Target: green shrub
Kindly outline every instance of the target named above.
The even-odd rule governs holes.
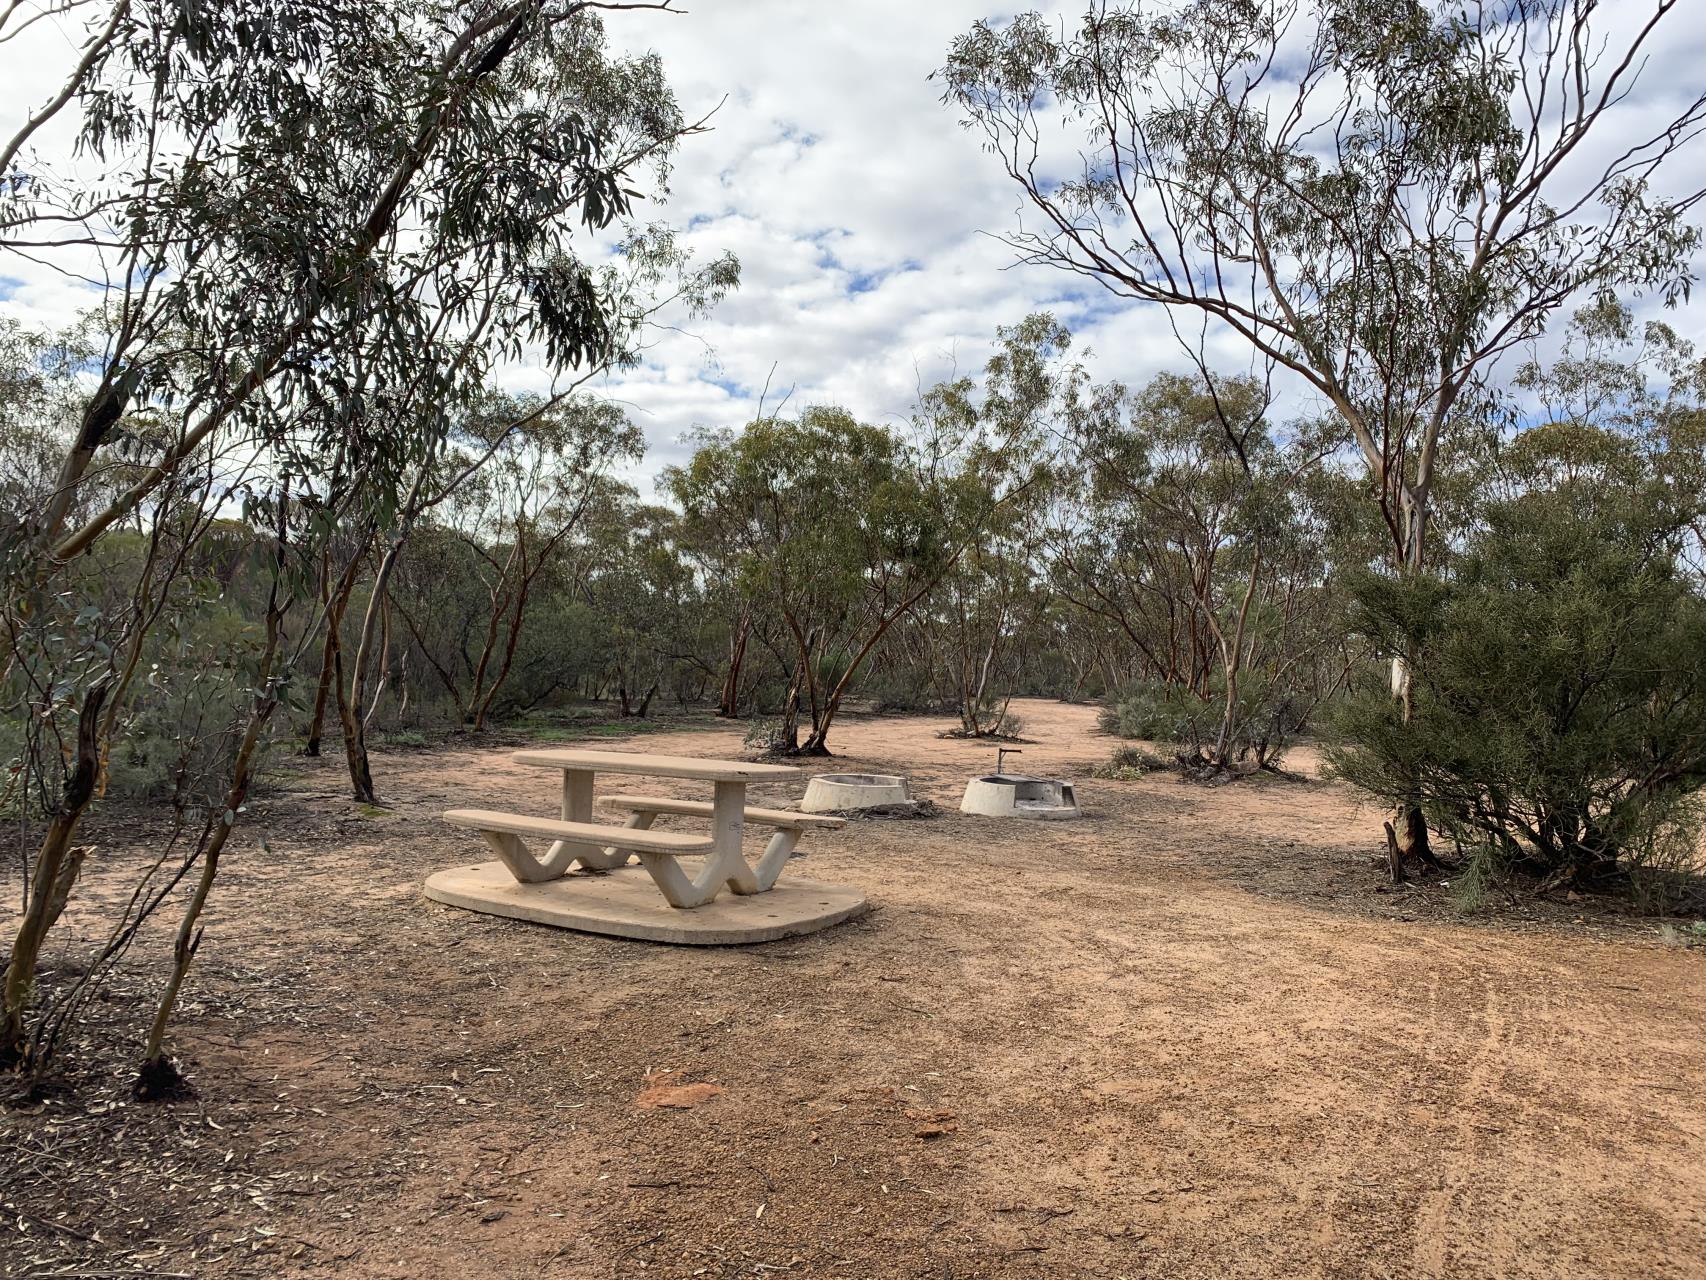
[[[1195,696],[1181,691],[1179,687],[1157,682],[1146,682],[1126,688],[1113,702],[1101,709],[1098,719],[1103,732],[1119,737],[1173,743],[1185,741],[1192,712],[1186,702],[1200,702]]]
[[[1148,682],[1127,688],[1114,703],[1103,708],[1098,719],[1102,730],[1114,736],[1158,742],[1175,748],[1184,763],[1210,762],[1216,754],[1226,716],[1224,685],[1215,680],[1204,697],[1176,685]],[[1258,670],[1246,670],[1242,674],[1220,766],[1241,765],[1251,769],[1274,767],[1301,726],[1300,702],[1290,689]]]
[[[1141,748],[1132,746],[1122,746],[1116,748],[1107,762],[1094,766],[1091,771],[1092,776],[1099,779],[1122,781],[1137,781],[1150,772],[1168,767],[1168,761]]]
[[[1352,584],[1358,628],[1382,652],[1411,654],[1413,719],[1406,724],[1393,698],[1375,690],[1346,702],[1328,758],[1339,775],[1395,804],[1418,801],[1430,824],[1464,852],[1477,879],[1527,871],[1552,884],[1623,888],[1651,908],[1673,907],[1700,895],[1701,792],[1706,786],[1706,600],[1677,562],[1684,531],[1667,485],[1628,475],[1632,467],[1581,467],[1556,484],[1533,486],[1489,507],[1483,524],[1467,541],[1452,578],[1365,576]]]
[[[943,709],[943,702],[934,688],[913,669],[902,667],[871,671],[861,682],[861,690],[869,700],[873,711],[879,714],[936,712]]]
[[[742,742],[749,748],[767,752],[778,751],[784,746],[783,723],[780,718],[755,718],[749,725]]]

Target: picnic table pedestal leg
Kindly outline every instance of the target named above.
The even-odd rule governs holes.
[[[511,833],[483,830],[482,837],[517,881],[524,884],[542,883],[561,877],[573,855],[561,859],[557,856],[560,845],[554,845],[543,861],[535,858],[528,850],[520,837]]]
[[[803,834],[802,828],[778,828],[772,836],[755,869],[755,875],[759,891],[767,891],[774,887],[782,871],[791,857]]]
[[[556,841],[546,855],[547,866],[556,866],[559,876],[576,860],[588,869],[603,870],[625,864],[629,858],[627,852],[607,850],[598,846],[560,841]],[[559,815],[566,821],[589,823],[593,821],[594,772],[576,769],[563,771],[561,810]]]
[[[715,786],[712,819],[713,848],[696,878],[689,878],[671,854],[640,852],[640,859],[670,906],[686,909],[702,906],[714,900],[725,884],[736,893],[748,894],[760,892],[758,878],[744,860],[742,850],[745,804],[745,784],[741,782],[716,782]]]
[[[714,847],[711,859],[717,870],[712,885],[724,883],[736,894],[752,894],[760,891],[758,880],[744,859],[743,848],[745,801],[745,782],[716,782],[714,786],[712,829]]]

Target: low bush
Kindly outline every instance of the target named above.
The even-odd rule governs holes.
[[[1136,746],[1122,746],[1115,749],[1108,761],[1093,767],[1091,771],[1092,776],[1099,779],[1122,781],[1135,781],[1156,770],[1168,768],[1172,762]]]
[[[375,745],[393,749],[404,748],[425,748],[430,740],[422,730],[409,728],[388,730],[375,735]]]
[[[1098,715],[1101,730],[1114,736],[1151,741],[1173,747],[1181,765],[1190,770],[1208,769],[1219,774],[1277,768],[1286,747],[1301,727],[1302,716],[1297,698],[1287,689],[1256,671],[1245,671],[1229,724],[1224,687],[1214,683],[1205,697],[1177,685],[1149,682],[1129,687]]]
[[[1147,682],[1126,688],[1112,702],[1101,709],[1098,719],[1103,732],[1119,737],[1171,743],[1183,742],[1191,712],[1184,706],[1184,698],[1199,702],[1192,694],[1181,695],[1178,687],[1156,682]]]
[[[907,668],[889,668],[871,672],[862,683],[862,692],[869,701],[872,711],[878,714],[909,714],[943,711],[947,706],[936,690],[915,671]]]
[[[743,743],[746,747],[765,752],[773,752],[781,750],[785,746],[782,720],[775,718],[755,718],[749,725],[743,737]]]
[[[1353,584],[1358,629],[1382,652],[1410,654],[1412,716],[1407,722],[1393,698],[1374,689],[1345,703],[1328,760],[1340,776],[1393,803],[1418,803],[1426,817],[1468,860],[1472,886],[1527,873],[1545,885],[1625,891],[1647,910],[1669,910],[1706,899],[1700,852],[1706,785],[1706,599],[1678,559],[1687,536],[1686,517],[1662,477],[1642,476],[1638,461],[1616,454],[1578,458],[1560,482],[1532,485],[1488,510],[1484,527],[1468,540],[1450,578],[1365,576]]]

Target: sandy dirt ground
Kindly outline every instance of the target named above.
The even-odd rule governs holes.
[[[1473,923],[1453,916],[1438,885],[1398,892],[1381,883],[1379,815],[1331,783],[1266,779],[1211,789],[1158,774],[1125,783],[1088,778],[1109,750],[1089,707],[1024,705],[1024,769],[1076,778],[1087,815],[1080,823],[1023,824],[952,813],[966,777],[994,763],[991,746],[939,738],[943,719],[849,719],[831,739],[841,757],[811,768],[897,770],[950,812],[930,821],[862,821],[805,839],[799,874],[866,887],[877,909],[832,931],[749,949],[686,949],[586,936],[461,912],[421,898],[423,876],[476,850],[436,815],[461,804],[551,812],[554,779],[491,748],[393,752],[376,762],[391,813],[360,811],[343,796],[338,760],[296,763],[255,809],[224,879],[174,1043],[198,1096],[152,1107],[90,1082],[0,1117],[0,1272],[11,1275],[450,1277],[1643,1277],[1706,1277],[1706,953],[1661,945],[1654,932],[1571,905]],[[648,736],[636,748],[708,756],[743,756],[735,728]],[[102,1007],[130,1026],[161,957],[141,951]],[[90,885],[114,894],[145,824],[108,831]],[[97,927],[79,915],[64,930],[56,964],[69,961]],[[694,794],[694,785],[612,778],[613,788]],[[799,785],[757,790],[761,803],[797,800]]]

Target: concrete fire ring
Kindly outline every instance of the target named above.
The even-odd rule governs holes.
[[[897,775],[838,773],[817,775],[810,778],[800,810],[809,813],[840,812],[911,802],[907,779]]]

